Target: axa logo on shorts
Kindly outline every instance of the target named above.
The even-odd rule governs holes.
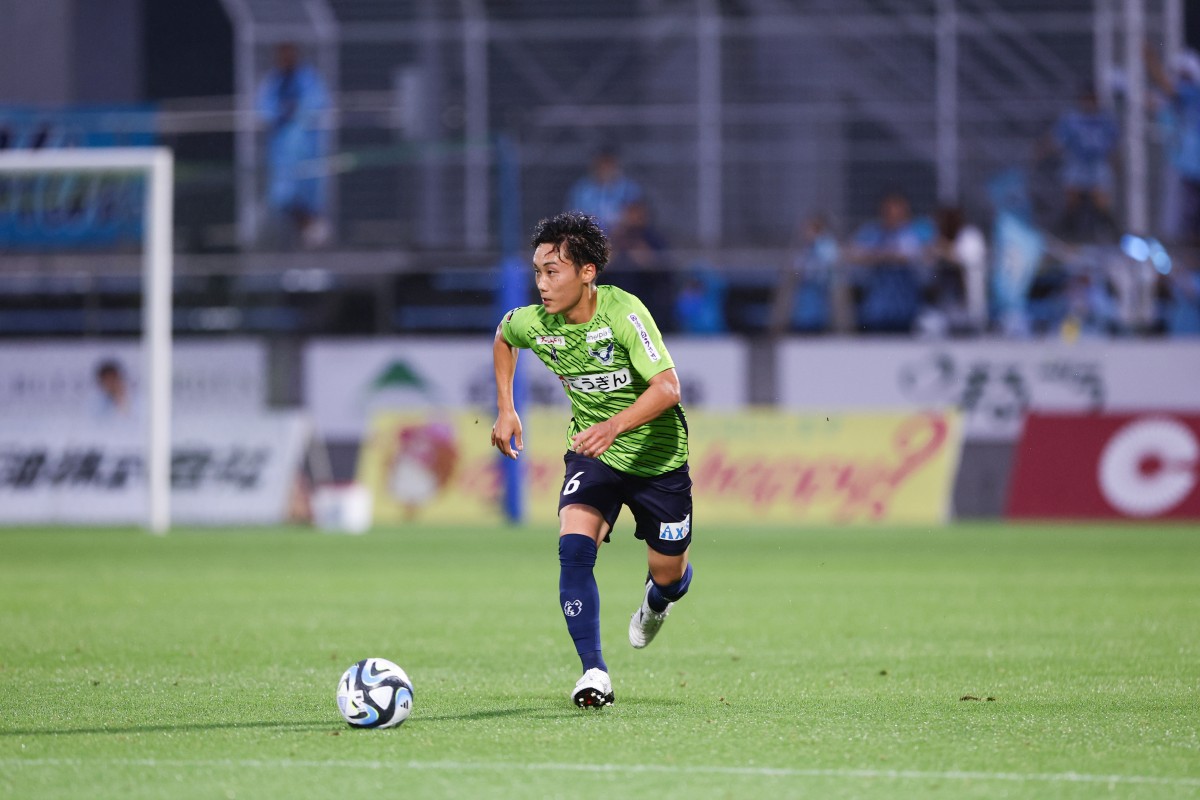
[[[629,313],[628,318],[635,328],[638,333],[641,342],[648,356],[652,362],[658,362],[660,357],[646,329],[637,314]]]
[[[659,536],[660,540],[677,541],[685,539],[690,532],[690,513],[680,522],[661,523]]]
[[[582,603],[579,599],[564,601],[563,609],[565,616],[570,617],[578,616],[582,610]]]

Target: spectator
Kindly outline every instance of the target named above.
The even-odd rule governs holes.
[[[1200,246],[1200,55],[1193,51],[1182,53],[1173,66],[1172,74],[1168,74],[1152,49],[1146,48],[1148,74],[1164,95],[1164,101],[1159,111],[1158,120],[1163,136],[1170,170],[1165,228],[1164,232],[1168,242],[1192,249]]]
[[[321,115],[330,105],[324,81],[313,67],[300,61],[298,50],[294,44],[286,43],[277,47],[275,66],[265,77],[259,89],[257,104],[258,113],[267,126],[268,205],[275,214],[286,219],[305,248],[317,247],[326,243],[330,235],[329,223],[324,219],[326,182],[320,161],[326,154],[326,138],[321,128]]]
[[[675,301],[675,314],[678,330],[686,334],[703,335],[724,334],[727,330],[724,311],[725,287],[724,281],[712,269],[705,267],[696,267],[688,275]]]
[[[593,159],[590,172],[581,178],[572,186],[567,199],[567,210],[578,211],[595,217],[604,231],[611,233],[619,222],[625,207],[643,198],[643,191],[639,184],[624,175],[616,149],[606,145],[598,151]]]
[[[848,262],[856,267],[857,321],[860,331],[879,333],[906,333],[911,331],[921,307],[922,271],[926,267],[932,236],[932,227],[928,220],[913,218],[909,199],[901,192],[890,192],[881,200],[878,219],[864,224],[855,233],[848,249]]]
[[[1171,275],[1162,279],[1164,299],[1163,319],[1166,332],[1174,336],[1200,336],[1200,271],[1185,266],[1174,270]]]
[[[652,224],[648,203],[643,199],[637,199],[623,208],[618,222],[610,236],[612,255],[608,268],[612,273],[610,282],[640,297],[656,319],[668,320],[670,316],[672,277],[666,240]]]
[[[1027,174],[1021,169],[1005,169],[988,180],[988,190],[994,210],[991,238],[990,269],[988,285],[988,307],[998,328],[1008,336],[1027,336],[1032,330],[1036,308],[1034,289],[1039,282],[1041,269],[1046,251],[1046,238],[1033,222],[1033,206]]]
[[[1136,323],[1131,302],[1132,296],[1131,287],[1121,285],[1127,282],[1133,271],[1129,263],[1108,248],[1080,252],[1080,261],[1070,265],[1065,292],[1065,315],[1059,326],[1059,336],[1069,341],[1084,337],[1105,337],[1135,330]]]
[[[1114,181],[1112,162],[1118,143],[1119,131],[1116,119],[1112,113],[1100,107],[1094,89],[1088,85],[1081,93],[1076,106],[1060,115],[1053,131],[1052,143],[1061,156],[1061,183],[1063,194],[1063,214],[1060,224],[1062,235],[1068,238],[1094,241],[1103,237],[1115,238],[1116,226],[1112,213],[1112,196]]]
[[[93,404],[94,415],[97,420],[109,421],[135,420],[139,415],[139,405],[134,394],[130,390],[125,372],[120,362],[114,359],[105,359],[98,364],[95,371],[95,385],[98,391]]]
[[[965,220],[962,210],[956,207],[943,207],[936,214],[937,237],[933,245],[934,273],[926,297],[930,311],[921,319],[927,333],[979,333],[987,328],[987,245],[981,230]]]
[[[822,332],[830,329],[833,316],[833,292],[835,273],[839,256],[839,245],[826,215],[814,214],[801,221],[790,264],[783,272],[771,312],[770,330],[777,334],[789,329],[805,332]]]

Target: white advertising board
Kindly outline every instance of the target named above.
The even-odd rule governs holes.
[[[1072,343],[1057,340],[933,342],[838,339],[834,340],[789,340],[779,348],[779,404],[790,408],[851,410],[925,408],[958,408],[964,413],[966,438],[976,441],[1013,441],[1019,436],[1026,410],[1053,411],[1200,410],[1200,343],[1183,340],[1082,340]]]
[[[138,524],[145,520],[147,500],[143,432],[136,422],[118,421],[97,424],[85,419],[55,421],[42,420],[23,425],[0,424],[0,524]],[[293,412],[224,416],[176,416],[172,433],[172,521],[177,524],[274,524],[286,520],[290,495],[299,472],[310,427],[304,416]]]
[[[359,440],[363,435],[370,418],[377,411],[415,408],[478,409],[486,415],[495,411],[495,388],[490,337],[399,337],[363,339],[310,339],[304,350],[305,401],[320,435],[333,440]],[[667,345],[681,378],[684,407],[724,410],[740,408],[746,404],[746,345],[735,339],[668,337]],[[525,375],[532,405],[566,405],[567,399],[558,379],[529,352],[524,352],[518,362]]]
[[[0,419],[102,418],[113,416],[138,416],[145,405],[142,395],[144,365],[139,341],[126,339],[69,340],[25,340],[0,343]],[[266,346],[257,340],[221,340],[209,341],[177,340],[173,346],[173,410],[179,414],[255,414],[265,409],[267,364]],[[97,372],[103,364],[113,364],[122,374],[131,399],[123,411],[114,410],[105,400]]]

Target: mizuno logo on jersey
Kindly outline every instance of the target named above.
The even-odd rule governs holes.
[[[635,328],[649,359],[653,362],[659,362],[660,356],[657,352],[646,329],[638,316],[634,313],[629,313],[628,318]]]
[[[627,367],[617,371],[608,373],[578,376],[559,376],[560,380],[568,390],[584,393],[611,392],[620,390],[630,385],[632,378]]]
[[[590,344],[600,341],[613,338],[613,334],[610,327],[605,327],[587,333],[586,338],[587,343]]]

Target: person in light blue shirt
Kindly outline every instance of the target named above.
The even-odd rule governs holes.
[[[922,295],[929,263],[930,248],[934,238],[934,228],[929,218],[914,218],[908,198],[902,193],[893,191],[884,196],[880,204],[879,218],[861,225],[852,237],[847,254],[847,262],[854,266],[857,300],[857,323],[860,331],[870,333],[907,333],[911,331],[921,309]]]
[[[91,403],[93,419],[108,424],[139,422],[141,418],[141,404],[139,395],[131,387],[128,377],[122,364],[117,359],[105,359],[97,364],[94,375],[96,392]]]
[[[321,127],[321,115],[329,106],[329,97],[324,81],[312,66],[301,62],[295,44],[285,43],[277,48],[275,66],[265,77],[258,91],[257,111],[266,126],[268,179],[267,202],[273,211],[289,220],[305,246],[314,247],[326,243],[330,228],[324,218],[326,183],[321,160],[326,154],[326,137]]]
[[[1064,193],[1063,233],[1071,237],[1093,239],[1103,233],[1115,233],[1115,221],[1112,215],[1112,197],[1114,185],[1112,162],[1119,140],[1120,134],[1115,115],[1100,107],[1095,91],[1088,86],[1080,95],[1077,105],[1060,115],[1053,132],[1053,141],[1062,157],[1061,180]]]
[[[691,335],[718,335],[728,332],[724,308],[726,289],[725,282],[713,268],[700,264],[690,270],[674,301],[675,326],[680,332]]]
[[[835,276],[839,262],[839,243],[825,214],[817,213],[803,218],[799,223],[790,262],[782,272],[771,310],[770,330],[775,333],[791,330],[812,333],[828,330],[833,324],[833,295],[835,291]]]
[[[576,181],[571,188],[566,201],[566,210],[577,211],[595,218],[605,232],[611,235],[615,230],[625,209],[630,205],[643,200],[644,192],[638,183],[624,175],[617,151],[610,145],[599,150],[593,159],[590,172]]]
[[[1159,312],[1165,332],[1172,336],[1200,337],[1200,272],[1180,263],[1169,275],[1160,277],[1160,289],[1158,293]]]
[[[1194,248],[1200,245],[1200,54],[1190,50],[1179,55],[1169,75],[1151,50],[1147,59],[1148,73],[1164,97],[1159,110],[1158,119],[1170,173],[1167,177],[1169,197],[1165,214],[1164,232],[1170,242]]]

